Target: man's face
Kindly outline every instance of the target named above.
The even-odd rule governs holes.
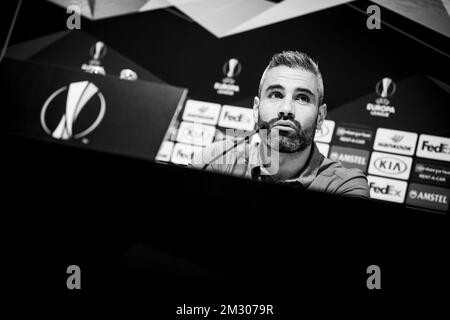
[[[291,68],[284,66],[278,66],[267,71],[263,80],[260,97],[255,97],[254,109],[258,124],[258,128],[268,129],[268,134],[278,133],[278,142],[271,141],[270,146],[279,151],[285,153],[293,153],[305,150],[313,141],[318,120],[320,125],[326,111],[326,107],[319,108],[318,103],[319,96],[318,91],[319,84],[317,76],[311,72],[298,68]]]

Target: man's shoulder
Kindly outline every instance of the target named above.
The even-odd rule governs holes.
[[[335,177],[335,178],[343,181],[351,179],[358,177],[367,178],[361,169],[355,168],[348,168],[344,166],[341,162],[329,159],[325,157],[321,166],[319,174],[324,176]]]
[[[344,166],[341,162],[332,160],[328,158],[324,158],[323,164],[319,174],[323,177],[330,180],[330,188],[334,189],[336,193],[339,193],[351,195],[353,194],[362,196],[368,199],[369,193],[369,189],[366,175],[363,172],[363,171],[357,168],[348,168]]]

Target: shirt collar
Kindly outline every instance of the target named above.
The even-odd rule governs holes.
[[[284,181],[285,182],[299,182],[306,188],[310,187],[309,186],[317,176],[319,169],[323,161],[324,157],[320,152],[317,147],[315,142],[313,142],[308,160],[298,176],[294,178]],[[262,165],[262,162],[260,157],[259,146],[260,141],[256,141],[250,149],[249,158],[248,160],[249,174],[250,177],[258,177],[262,175],[268,176],[268,173]]]

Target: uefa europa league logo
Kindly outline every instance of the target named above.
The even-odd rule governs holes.
[[[98,41],[91,47],[90,52],[91,59],[88,64],[83,64],[81,68],[85,71],[89,73],[105,75],[106,74],[105,70],[103,66],[101,66],[101,59],[103,59],[107,52],[107,48],[105,44],[103,42],[99,41]]]
[[[103,119],[106,109],[106,105],[105,98],[96,85],[88,81],[83,81],[79,82],[75,82],[61,88],[53,93],[45,102],[41,110],[40,119],[43,130],[49,135],[55,139],[64,140],[79,139],[83,138],[97,128]],[[81,126],[76,124],[82,111],[87,108],[93,108],[94,112],[91,112],[89,117],[85,118]],[[63,100],[57,99],[59,95],[63,95]],[[86,143],[89,141],[85,138],[82,143]]]
[[[396,91],[396,83],[390,78],[386,77],[377,82],[375,89],[378,96],[379,97],[375,99],[375,103],[368,103],[365,110],[369,111],[371,116],[375,116],[379,117],[388,118],[392,115],[396,113],[395,107],[389,104],[392,102],[388,99],[394,95]]]
[[[235,58],[232,58],[225,62],[222,68],[223,74],[226,76],[222,80],[222,82],[215,82],[214,87],[218,94],[232,96],[240,91],[240,89],[236,82],[235,78],[241,73],[242,66],[239,60]]]
[[[223,82],[227,83],[231,83],[231,84],[235,82],[235,78],[240,74],[242,68],[241,64],[238,59],[234,58],[232,58],[226,62],[223,66],[223,73],[227,77],[223,79]]]
[[[375,100],[378,104],[383,105],[389,105],[390,101],[386,98],[393,96],[396,90],[396,86],[395,82],[391,79],[387,77],[385,77],[377,83],[376,87],[376,91],[379,96],[379,98]]]
[[[241,70],[241,66],[240,61],[235,58],[233,58],[226,62],[223,67],[223,71],[227,78],[234,78],[238,76],[240,74]]]

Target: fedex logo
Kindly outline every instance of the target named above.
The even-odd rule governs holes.
[[[188,165],[191,163],[194,153],[202,152],[203,148],[202,147],[194,146],[182,143],[178,143],[174,146],[172,154],[171,161],[172,162],[181,165]]]
[[[418,149],[416,155],[420,157],[433,159],[445,161],[450,161],[450,138],[436,136],[426,135],[422,134],[419,139]]]
[[[400,196],[401,192],[400,190],[396,190],[395,187],[396,186],[391,185],[381,186],[377,186],[376,183],[372,182],[369,184],[369,188],[374,190],[375,193],[379,193],[385,195]]]
[[[386,201],[399,203],[403,203],[405,199],[407,187],[407,182],[391,179],[378,177],[369,175],[367,178],[369,183],[370,191],[370,198],[375,199]]]
[[[246,116],[242,113],[238,114],[234,114],[228,111],[227,110],[224,114],[223,118],[230,121],[237,122],[249,122],[249,119],[245,117]]]
[[[244,108],[232,106],[224,105],[222,108],[222,110],[219,121],[219,126],[226,128],[230,128],[234,129],[250,131],[254,128],[253,114],[253,110],[249,108]]]
[[[430,152],[441,153],[445,153],[450,154],[450,148],[448,144],[441,143],[438,145],[434,145],[430,143],[431,142],[425,140],[422,144],[422,150],[426,149],[427,150]]]

